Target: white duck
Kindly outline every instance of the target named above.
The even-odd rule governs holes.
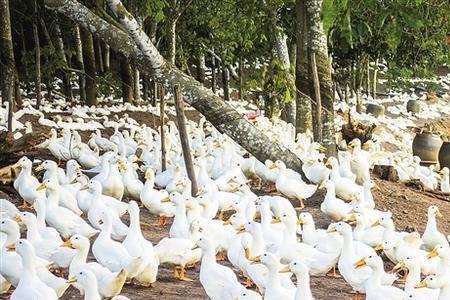
[[[154,171],[150,168],[148,168],[145,173],[145,177],[146,181],[140,195],[141,203],[153,214],[159,216],[159,220],[158,225],[166,225],[167,223],[166,218],[175,216],[175,212],[176,210],[175,205],[171,202],[163,202],[169,199],[169,196],[166,190],[158,190],[154,189],[154,185],[155,179]]]
[[[79,284],[82,288],[84,293],[84,300],[101,300],[102,296],[99,294],[97,281],[95,275],[89,270],[82,270],[77,273],[77,274],[70,278],[69,277],[68,283],[75,283]]]
[[[303,200],[309,198],[315,193],[317,189],[317,185],[306,184],[298,173],[286,168],[286,165],[282,161],[278,160],[269,168],[277,168],[280,170],[276,181],[276,186],[277,190],[283,194],[288,197],[294,198],[300,201],[300,208],[303,208],[304,206]]]
[[[419,288],[426,287],[433,289],[439,290],[439,295],[438,300],[443,300],[450,299],[450,275],[443,276],[439,276],[432,275],[428,276],[415,287]]]
[[[441,217],[442,215],[439,210],[437,206],[434,205],[429,207],[427,212],[428,218],[426,227],[424,232],[422,238],[424,245],[427,250],[431,250],[439,244],[449,247],[449,242],[446,238],[445,235],[440,232],[437,227],[436,217]]]
[[[310,280],[309,271],[306,265],[299,261],[293,261],[279,272],[291,272],[295,274],[297,281],[297,286],[294,300],[313,300],[310,284]]]
[[[60,198],[60,191],[58,183],[53,179],[45,179],[36,190],[47,189],[49,191],[47,199],[45,217],[46,222],[60,233],[64,239],[67,239],[74,234],[78,233],[90,238],[98,232],[89,225],[80,217],[68,209],[57,205]]]
[[[334,182],[336,189],[336,195],[340,198],[346,201],[351,201],[359,198],[362,193],[362,187],[358,185],[353,181],[345,177],[342,177],[339,172],[339,165],[338,161],[335,157],[331,157],[327,159],[326,165],[331,165],[332,171],[331,169],[330,179]]]
[[[142,257],[135,257],[131,256],[122,244],[111,239],[112,229],[112,219],[109,211],[104,211],[99,222],[102,226],[102,230],[93,244],[92,249],[94,256],[98,262],[113,272],[117,272],[123,270],[126,272],[127,278],[132,278],[136,276],[139,271],[142,261]]]
[[[442,177],[440,182],[440,186],[441,192],[448,193],[450,193],[450,173],[449,168],[445,167],[441,170]]]
[[[45,193],[42,191],[36,191],[37,186],[39,186],[39,182],[36,177],[32,176],[32,162],[27,157],[23,157],[12,167],[20,167],[21,170],[18,176],[14,182],[14,187],[19,194],[24,200],[23,207],[28,207],[28,203],[31,206],[36,198],[41,198],[45,197]]]
[[[120,293],[126,279],[126,275],[124,270],[117,272],[112,272],[107,268],[96,262],[87,262],[90,246],[89,239],[81,235],[75,234],[68,240],[61,245],[61,247],[67,247],[75,250],[76,253],[71,262],[69,268],[69,278],[75,276],[80,270],[90,270],[95,276],[98,284],[100,295],[107,298],[112,297]],[[75,284],[73,285],[82,292],[82,286]]]
[[[18,284],[11,296],[11,300],[22,300],[26,299],[45,300],[57,300],[58,297],[55,291],[41,280],[37,273],[35,263],[33,246],[27,241],[23,239],[19,239],[15,247],[18,255],[20,255],[22,264],[22,274]]]
[[[326,179],[321,185],[320,188],[326,188],[327,191],[324,199],[320,207],[321,211],[331,218],[335,221],[345,220],[349,215],[351,210],[352,212],[353,206],[337,198],[336,195],[335,183],[331,180]]]
[[[157,274],[158,272],[159,260],[154,251],[152,243],[144,238],[141,230],[139,216],[139,207],[135,201],[129,201],[128,211],[130,215],[130,224],[128,233],[123,243],[124,246],[130,255],[142,258],[141,268],[135,278],[142,286],[149,286],[156,281]]]
[[[125,195],[130,197],[135,200],[140,199],[140,195],[142,191],[144,184],[137,178],[135,171],[138,166],[137,165],[137,164],[126,161],[125,164],[121,163],[119,165],[122,170],[124,170],[122,177],[124,186],[124,193]]]

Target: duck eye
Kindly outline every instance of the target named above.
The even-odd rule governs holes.
[[[246,296],[246,293],[244,293],[243,296]]]
[[[264,254],[264,256],[267,256],[267,254]]]
[[[78,240],[78,237],[75,237],[75,240]]]
[[[295,265],[297,265],[296,261],[294,264]]]

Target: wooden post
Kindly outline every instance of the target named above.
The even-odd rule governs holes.
[[[161,168],[162,172],[166,170],[166,155],[165,134],[165,129],[164,131],[165,123],[164,117],[165,105],[164,94],[162,85],[158,85],[158,92],[160,99],[160,135],[161,141],[160,139],[161,149]],[[156,91],[155,89],[155,93],[156,95]]]
[[[316,113],[317,132],[317,139],[316,141],[320,143],[322,142],[322,106],[321,102],[320,85],[317,68],[317,67],[314,50],[311,53],[311,64],[313,81],[314,85],[315,97],[316,105],[316,109],[315,113]]]
[[[179,86],[174,86],[174,96],[178,127],[180,139],[182,147],[183,155],[187,173],[190,180],[191,180],[192,192],[192,196],[196,195],[198,191],[197,186],[196,177],[192,160],[189,143],[189,139],[186,128],[186,124],[184,112],[184,103]]]

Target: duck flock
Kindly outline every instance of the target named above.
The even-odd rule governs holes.
[[[312,141],[311,133],[295,135],[294,127],[282,121],[270,121],[262,116],[255,116],[254,124],[273,139],[298,155],[303,160],[303,170],[308,182],[298,173],[290,169],[280,160],[260,162],[226,136],[221,134],[202,117],[199,122],[186,121],[199,193],[192,195],[175,123],[169,121],[164,128],[167,168],[162,170],[160,132],[137,122],[127,115],[107,119],[111,111],[136,110],[158,112],[147,107],[136,107],[128,105],[108,109],[77,107],[75,119],[47,119],[29,106],[15,114],[16,130],[32,131],[31,124],[21,125],[18,115],[33,114],[39,117],[39,124],[51,129],[51,137],[38,146],[48,150],[56,159],[40,161],[23,157],[13,166],[21,170],[14,182],[14,187],[24,203],[18,207],[5,199],[0,199],[0,261],[0,292],[5,294],[13,285],[12,300],[49,300],[61,298],[72,284],[86,300],[111,299],[129,299],[120,295],[124,283],[150,287],[158,281],[158,267],[169,264],[175,278],[182,281],[192,281],[185,270],[200,263],[199,280],[211,300],[276,300],[281,299],[312,300],[315,292],[310,287],[310,276],[340,275],[359,298],[362,293],[367,300],[450,299],[450,249],[448,239],[436,226],[441,214],[437,206],[429,206],[425,232],[408,233],[396,229],[391,212],[377,210],[371,189],[377,186],[371,178],[370,170],[374,164],[390,164],[396,168],[402,180],[417,178],[432,189],[450,192],[449,169],[436,170],[420,166],[420,161],[407,150],[410,140],[393,138],[399,149],[395,152],[383,152],[381,144],[387,136],[396,137],[402,122],[383,132],[377,142],[370,142],[365,150],[359,140],[354,140],[336,157],[326,158],[321,152],[323,146]],[[168,236],[153,244],[142,234],[140,220],[141,210],[147,210],[159,220],[151,226],[163,226],[172,218]],[[320,189],[327,190],[319,209],[333,221],[326,229],[317,229],[312,215],[307,212],[308,201]],[[263,184],[276,189],[277,193],[255,193]],[[79,131],[92,130],[91,138],[83,142]],[[393,271],[386,271],[384,265],[389,260],[395,265]],[[104,130],[109,128],[115,131],[108,137]],[[405,115],[402,120],[406,122],[415,116]],[[386,125],[390,118],[376,120]],[[226,259],[230,264],[217,263]],[[368,118],[355,113],[356,118]],[[400,289],[398,281],[405,281]],[[130,222],[124,222],[126,213]],[[91,253],[95,259],[87,259]]]

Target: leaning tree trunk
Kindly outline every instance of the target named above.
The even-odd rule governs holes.
[[[0,60],[2,73],[1,76],[2,80],[1,85],[2,97],[2,101],[8,103],[8,131],[12,133],[12,115],[14,107],[14,88],[15,68],[13,46],[11,28],[9,4],[9,0],[0,0],[0,41],[1,39],[0,48]]]
[[[33,33],[35,53],[35,63],[36,73],[35,82],[36,104],[36,108],[40,109],[39,108],[41,104],[42,99],[41,88],[41,58],[39,34],[38,25],[38,19],[37,0],[34,0],[34,12],[35,16],[34,21],[32,26],[33,28]]]
[[[296,49],[297,53],[296,58],[296,73],[295,77],[297,94],[296,92],[296,132],[303,133],[308,130],[312,130],[312,102],[311,100],[313,93],[312,89],[313,83],[311,75],[309,71],[311,69],[308,61],[309,54],[307,44],[308,43],[306,21],[306,13],[305,0],[297,0],[296,7],[296,31],[297,45]]]
[[[245,119],[234,109],[195,80],[182,72],[171,64],[166,62],[144,32],[138,28],[137,23],[134,19],[125,9],[120,1],[114,0],[108,1],[111,8],[116,14],[120,11],[119,17],[122,23],[129,31],[130,35],[101,19],[78,2],[74,0],[45,0],[46,6],[50,9],[55,9],[72,19],[80,25],[90,29],[94,35],[102,39],[118,52],[129,58],[135,59],[142,72],[147,72],[155,80],[169,87],[179,85],[183,88],[183,96],[185,101],[204,115],[207,120],[221,132],[226,134],[261,161],[279,159],[285,162],[287,166],[299,172],[305,178],[301,167],[303,163],[295,154],[275,143],[257,128]]]
[[[277,59],[283,63],[284,72],[286,73],[288,80],[288,84],[294,84],[294,79],[290,72],[290,60],[288,47],[287,42],[287,35],[279,28],[275,26],[276,35],[275,48],[275,52]],[[282,115],[284,116],[286,122],[293,124],[295,124],[296,114],[295,102],[293,99],[286,103],[285,101]]]
[[[322,0],[306,0],[305,4],[306,8],[308,35],[310,51],[314,52],[316,60],[318,77],[320,80],[320,94],[323,114],[322,117],[322,143],[327,149],[328,156],[336,154],[336,147],[334,123],[334,98],[332,93],[333,89],[333,84],[331,74],[331,65],[329,60],[326,36],[324,34],[322,21],[320,16],[321,10]]]
[[[80,29],[78,25],[76,25],[75,28],[75,40],[76,60],[77,68],[81,71],[83,71],[78,74],[79,92],[80,100],[83,104],[84,103],[86,102],[86,94],[85,79],[86,81],[85,74],[85,68],[84,68],[82,43],[80,33]]]
[[[91,106],[97,104],[97,98],[96,75],[96,68],[94,47],[92,34],[89,30],[82,26],[80,29],[82,45],[82,53],[86,78],[85,82],[86,100],[86,105]]]

